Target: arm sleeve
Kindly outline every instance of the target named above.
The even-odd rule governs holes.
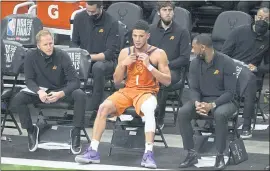
[[[225,65],[224,68],[224,87],[225,91],[224,92],[220,97],[215,100],[216,106],[219,106],[226,103],[231,102],[229,101],[233,100],[235,91],[236,91],[236,85],[237,79],[235,73],[236,75],[236,68],[234,63],[233,60],[228,60]]]
[[[66,88],[65,86],[63,90],[65,94],[66,95],[71,93],[75,90],[79,88],[80,88],[80,81],[77,73],[68,54],[64,53],[63,52],[64,57],[63,58],[63,68],[65,77],[67,81],[67,83]]]
[[[28,52],[26,55],[26,57],[24,63],[24,71],[26,83],[26,86],[32,91],[37,93],[39,91],[39,87],[35,81],[36,75],[36,73],[33,67],[32,60],[32,56],[35,54],[32,52]],[[41,56],[36,56],[39,57]]]
[[[191,42],[190,35],[187,29],[184,29],[182,34],[180,38],[180,48],[179,46],[180,52],[179,57],[171,61],[170,60],[169,67],[171,69],[176,69],[187,65],[189,62],[191,50]]]
[[[270,65],[269,67],[270,59],[270,48],[268,48],[268,51],[266,53],[264,57],[264,60],[263,64],[258,67],[258,72],[263,74],[268,73],[269,73],[269,69]]]
[[[79,12],[74,18],[73,23],[73,27],[72,38],[71,42],[70,47],[80,47],[80,41],[79,28],[81,25],[79,23],[79,18],[78,16]]]
[[[104,52],[105,58],[105,60],[113,60],[117,58],[117,52],[119,52],[120,41],[119,40],[119,26],[117,21],[116,21],[112,23],[112,26],[108,34],[106,45],[106,49],[108,49]]]
[[[189,70],[189,78],[190,94],[190,100],[195,101],[200,101],[201,97],[199,82],[199,76],[197,71],[196,73],[198,65],[196,64],[199,62],[195,61],[196,59],[192,61],[191,62]]]
[[[231,57],[232,57],[232,55],[236,47],[236,41],[237,31],[235,30],[233,31],[229,34],[229,35],[227,39],[224,43],[222,48],[222,52],[227,55]]]

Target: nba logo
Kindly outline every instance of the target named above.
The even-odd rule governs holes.
[[[10,18],[12,19],[8,19],[7,32],[7,36],[15,36],[16,21],[16,19],[14,18]]]

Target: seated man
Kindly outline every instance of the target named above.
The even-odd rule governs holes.
[[[97,153],[99,142],[106,125],[106,119],[109,114],[119,116],[130,106],[134,106],[137,114],[145,117],[145,132],[146,146],[144,155],[141,164],[143,167],[155,168],[157,167],[153,157],[153,145],[156,125],[155,118],[155,111],[157,103],[156,96],[159,89],[158,81],[159,82],[165,85],[170,85],[171,80],[166,53],[162,50],[148,44],[147,41],[149,38],[149,27],[147,22],[139,20],[135,25],[132,31],[132,35],[134,46],[123,49],[120,53],[118,63],[114,75],[114,82],[119,85],[127,75],[125,87],[116,92],[105,100],[100,106],[98,112],[97,117],[94,124],[92,140],[90,146],[83,155],[76,156],[75,161],[79,163],[100,163],[100,156],[98,152]]]
[[[74,24],[72,36],[71,47],[79,47],[86,50],[90,53],[92,64],[92,68],[91,72],[93,77],[93,90],[92,99],[90,106],[90,111],[94,111],[91,120],[95,119],[98,108],[103,99],[105,83],[105,77],[108,76],[113,75],[117,60],[117,56],[119,53],[119,38],[118,21],[108,14],[103,8],[103,4],[101,0],[99,1],[87,1],[85,10],[77,14],[74,19]]]
[[[160,114],[159,115],[158,123],[161,129],[162,129],[164,125],[164,121],[166,104],[166,100],[168,96],[169,91],[173,85],[180,81],[182,68],[188,65],[190,56],[191,49],[191,45],[190,34],[188,30],[182,27],[177,23],[173,20],[174,14],[174,9],[175,7],[174,2],[168,1],[164,1],[166,2],[160,1],[162,2],[157,2],[157,7],[158,13],[160,17],[158,24],[154,24],[150,26],[150,33],[151,35],[149,41],[150,44],[162,49],[166,52],[169,62],[169,67],[171,74],[171,86],[165,88],[162,92],[163,97],[161,101],[159,101]]]
[[[244,112],[243,110],[244,123],[242,129],[241,138],[252,138],[251,127],[251,119],[255,111],[255,103],[256,93],[257,89],[262,86],[262,82],[261,75],[265,73],[269,72],[269,33],[268,29],[269,25],[269,8],[260,8],[255,17],[255,22],[250,25],[246,25],[235,28],[231,33],[228,38],[224,43],[222,52],[226,54],[232,58],[243,62],[247,65],[254,74],[250,74],[254,76],[252,80],[251,78],[248,84],[244,95],[245,99],[244,104]],[[264,65],[261,64],[264,59]]]
[[[71,131],[72,146],[71,151],[76,154],[80,151],[80,131],[83,126],[84,122],[86,99],[86,94],[80,89],[80,80],[68,54],[61,50],[54,48],[53,34],[46,30],[41,30],[36,36],[37,48],[29,51],[26,55],[26,58],[24,62],[24,70],[27,88],[33,92],[26,91],[22,91],[17,94],[14,99],[14,105],[19,116],[22,128],[27,129],[28,135],[28,145],[29,151],[34,152],[37,148],[38,144],[39,128],[35,125],[33,125],[28,106],[28,104],[45,103],[52,103],[60,101],[67,102],[74,102],[74,111],[73,124],[75,128]],[[46,92],[44,88],[48,89]]]
[[[179,168],[185,168],[197,163],[198,161],[198,156],[194,149],[193,132],[191,124],[191,120],[201,115],[206,116],[210,114],[213,115],[216,123],[215,134],[216,135],[215,140],[218,153],[215,165],[216,169],[221,169],[225,168],[224,158],[223,154],[226,147],[226,141],[228,129],[228,118],[233,115],[237,108],[233,102],[235,90],[236,90],[236,69],[234,61],[226,55],[216,51],[213,48],[211,37],[205,34],[200,34],[193,39],[192,46],[192,52],[198,57],[191,61],[189,72],[190,90],[191,88],[190,96],[191,100],[182,107],[179,112],[179,122],[180,132],[182,137],[184,149],[188,150],[188,154],[185,160],[180,164]]]

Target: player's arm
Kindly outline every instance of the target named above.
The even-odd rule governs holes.
[[[151,67],[149,68],[148,66],[148,69],[150,69],[153,76],[161,83],[166,86],[169,86],[171,83],[171,76],[168,64],[168,61],[166,53],[165,54],[164,50],[160,50],[157,52],[155,52],[160,54],[160,55],[158,59],[158,69],[154,68],[151,71]]]

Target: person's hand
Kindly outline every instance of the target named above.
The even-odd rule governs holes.
[[[198,113],[202,115],[208,115],[209,112],[213,107],[211,103],[202,102],[201,105],[202,106],[198,109]]]
[[[44,90],[40,90],[37,92],[39,96],[39,98],[41,101],[41,102],[45,103],[46,99],[47,99],[47,95],[48,95]]]
[[[138,56],[138,60],[142,60],[144,65],[147,67],[150,65],[150,60],[149,55],[148,55],[145,53],[139,53]]]
[[[195,104],[196,112],[199,114],[204,115],[203,110],[204,112],[204,107],[203,103],[196,101],[195,100]]]
[[[249,68],[252,72],[257,70],[257,67],[254,65],[253,64],[249,64],[248,66]]]
[[[123,66],[127,66],[131,64],[136,61],[136,54],[134,53],[132,53],[124,59],[122,63]]]
[[[65,95],[63,91],[58,91],[60,92],[50,92],[48,95],[46,102],[49,103],[53,103],[57,101],[61,98],[65,96],[63,95]]]

